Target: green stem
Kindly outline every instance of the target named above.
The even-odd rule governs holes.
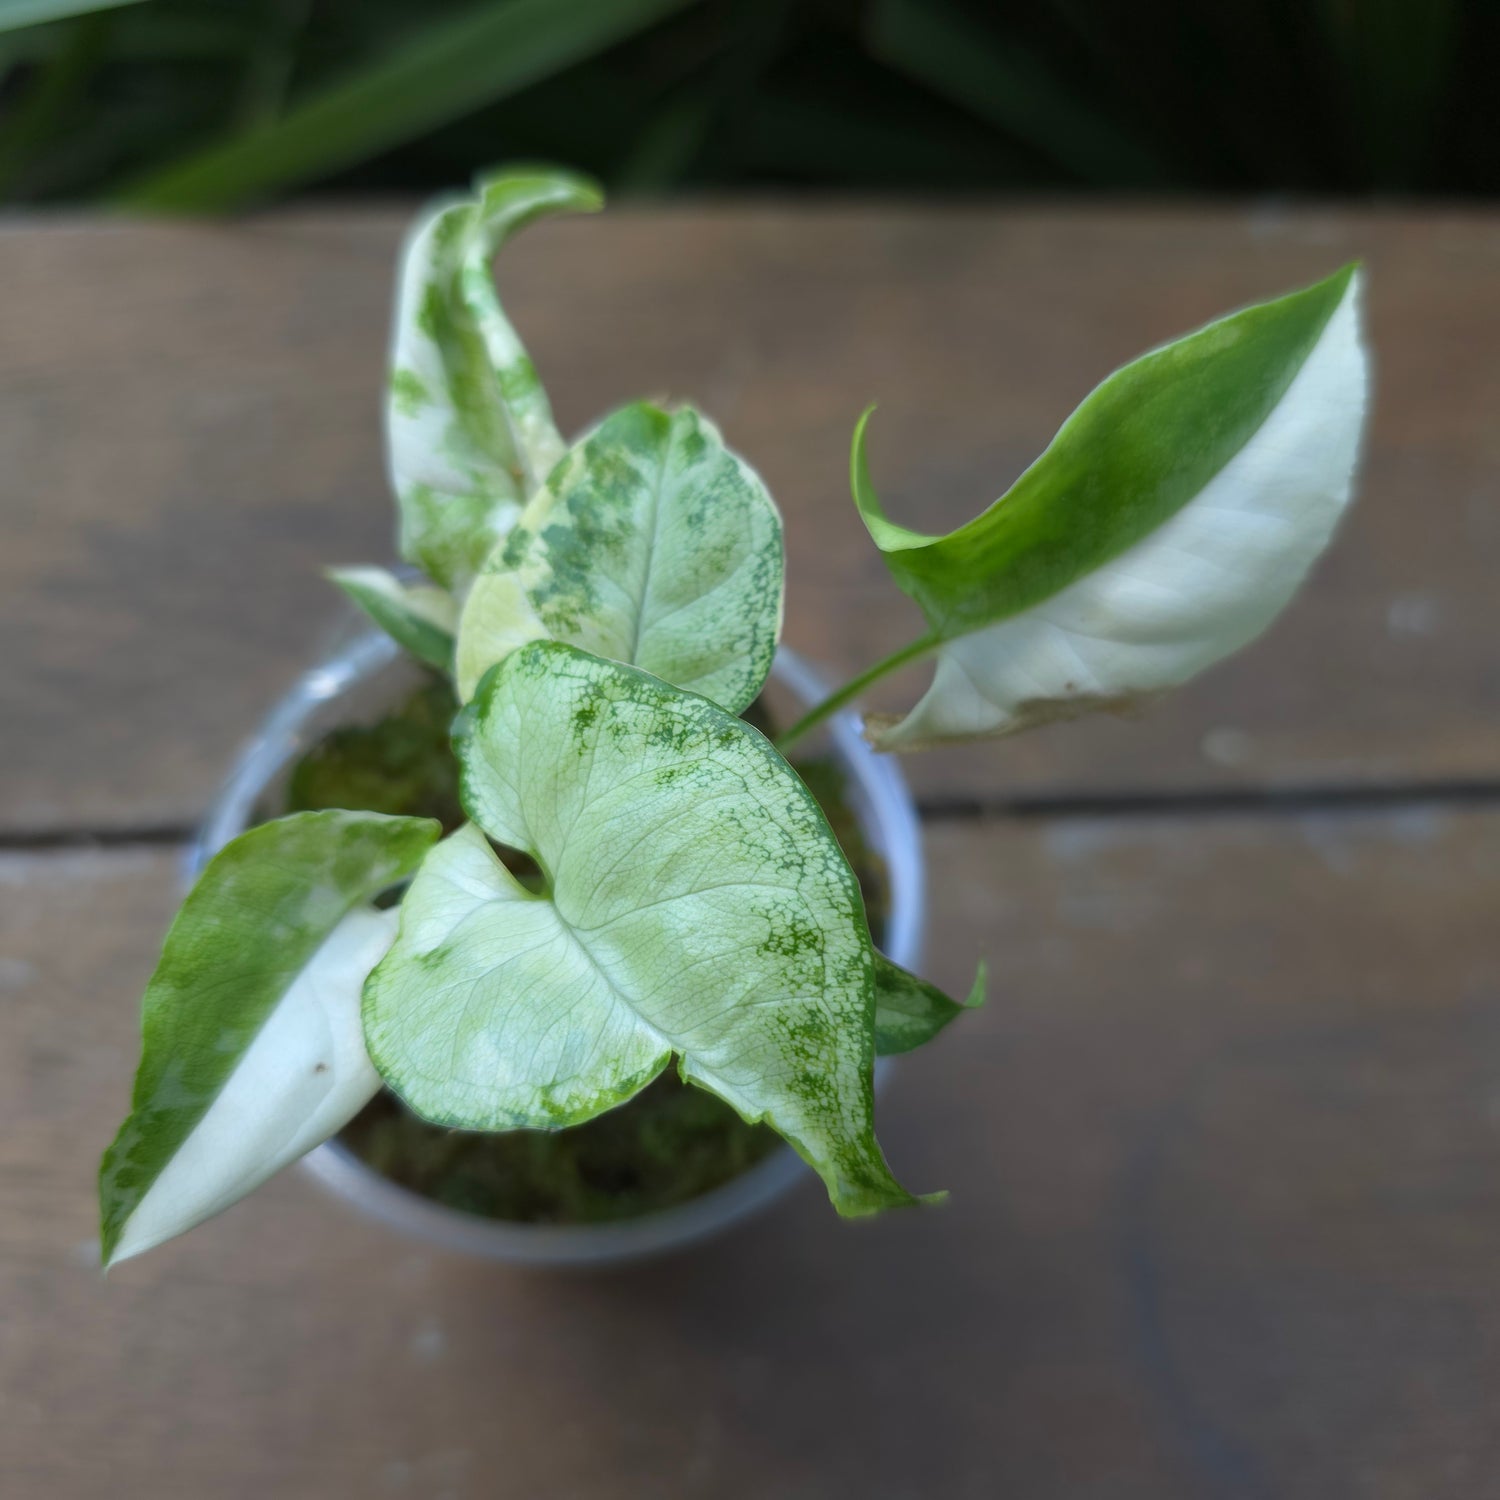
[[[775,739],[774,744],[783,754],[807,733],[858,696],[875,681],[921,657],[937,647],[941,643],[935,635],[927,634],[862,672],[821,702]]]

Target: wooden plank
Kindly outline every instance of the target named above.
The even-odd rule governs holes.
[[[1496,642],[1500,637],[1500,425],[1500,220],[1491,214],[1226,210],[734,208],[621,213],[542,227],[507,255],[506,291],[570,427],[639,392],[698,399],[763,470],[786,512],[791,555],[788,640],[845,670],[866,663],[907,636],[915,614],[891,587],[846,498],[846,451],[854,416],[878,396],[871,453],[893,512],[937,529],[977,511],[1035,455],[1088,386],[1119,361],[1236,303],[1313,278],[1357,253],[1368,257],[1379,389],[1364,499],[1312,588],[1267,641],[1138,723],[1069,724],[1006,745],[914,758],[911,773],[927,796],[975,798],[1490,778],[1500,760]],[[0,359],[0,468],[7,545],[0,552],[0,710],[7,740],[0,829],[108,828],[185,823],[199,812],[229,753],[316,645],[339,609],[317,572],[324,563],[387,557],[391,525],[381,468],[378,404],[392,262],[405,211],[294,212],[226,226],[20,221],[0,232],[0,276],[7,291]]]
[[[174,858],[157,850],[0,856],[0,1308],[0,1490],[17,1500],[384,1495],[948,1496],[1170,1500],[1207,1495],[1377,1499],[1490,1494],[1500,1454],[1492,1397],[1500,1378],[1499,960],[1493,943],[1500,814],[1413,809],[1385,814],[944,823],[933,830],[935,976],[958,985],[983,947],[996,975],[991,1006],[898,1072],[881,1110],[885,1147],[912,1186],[952,1189],[947,1207],[856,1226],[839,1225],[812,1187],[725,1242],[664,1264],[607,1276],[523,1274],[435,1254],[360,1221],[291,1172],[216,1222],[102,1280],[91,1267],[93,1161],[126,1102],[135,1001],[174,895]]]

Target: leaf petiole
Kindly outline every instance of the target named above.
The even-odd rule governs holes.
[[[833,714],[856,698],[869,686],[883,677],[937,649],[941,642],[934,632],[923,636],[866,669],[822,701],[773,741],[776,749],[784,754],[795,743]]]

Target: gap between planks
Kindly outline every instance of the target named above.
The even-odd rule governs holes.
[[[1362,786],[1316,786],[1164,792],[1095,793],[977,797],[923,797],[917,803],[922,820],[929,823],[1084,818],[1145,817],[1190,818],[1236,815],[1276,817],[1318,812],[1360,813],[1427,806],[1489,808],[1500,806],[1500,781],[1397,782]],[[196,826],[165,824],[99,829],[0,830],[0,853],[153,848],[168,848],[188,844],[196,834]]]

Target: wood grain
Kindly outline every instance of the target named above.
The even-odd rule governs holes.
[[[996,976],[992,1004],[900,1070],[882,1110],[881,1134],[898,1171],[915,1187],[952,1189],[948,1206],[853,1227],[837,1223],[812,1187],[731,1239],[679,1260],[603,1278],[521,1274],[434,1254],[357,1220],[293,1172],[203,1229],[102,1280],[92,1268],[92,1164],[124,1107],[134,1048],[134,1004],[175,896],[174,856],[153,850],[0,855],[0,1490],[11,1500],[536,1496],[962,1498],[1485,1500],[1500,1468],[1492,1395],[1500,1382],[1500,958],[1493,941],[1500,815],[1417,807],[1379,815],[1022,820],[939,824],[929,842],[943,891],[933,930],[934,976],[958,985],[982,948]]]
[[[894,514],[936,530],[976,512],[1034,456],[1086,389],[1119,361],[1234,304],[1313,278],[1356,254],[1368,258],[1379,389],[1363,500],[1311,588],[1266,641],[1139,722],[1069,724],[1008,744],[913,758],[910,771],[925,796],[940,800],[1492,780],[1500,763],[1500,591],[1500,296],[1500,222],[1493,215],[1249,211],[750,208],[614,214],[537,229],[508,254],[503,284],[570,429],[628,396],[649,393],[699,400],[765,474],[785,510],[791,555],[788,640],[844,670],[864,664],[907,636],[914,621],[861,530],[845,492],[846,443],[857,411],[879,398],[871,445],[877,479]],[[0,494],[5,542],[0,551],[0,716],[6,741],[0,831],[186,825],[199,813],[229,754],[316,645],[338,610],[320,567],[389,556],[391,523],[381,470],[378,413],[390,280],[404,210],[288,213],[229,225],[15,222],[0,230]]]

